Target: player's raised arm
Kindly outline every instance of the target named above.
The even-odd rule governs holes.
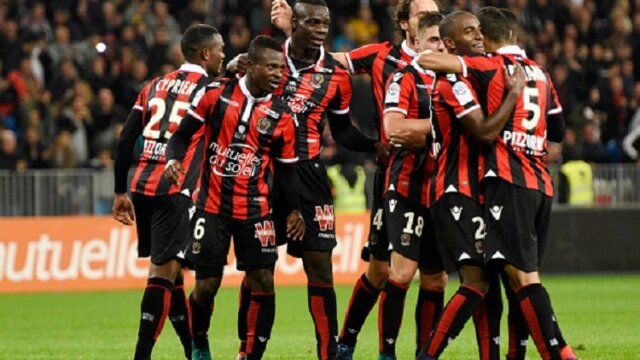
[[[493,142],[511,116],[514,107],[524,87],[524,71],[521,65],[517,64],[513,74],[509,74],[506,68],[503,70],[505,73],[505,86],[509,91],[505,99],[498,109],[486,118],[479,106],[474,110],[469,112],[460,118],[465,127],[469,130],[472,136],[484,143],[489,143]],[[457,81],[452,88],[454,93],[450,97],[458,100],[475,97],[465,82]]]
[[[417,62],[420,67],[436,72],[449,73],[463,73],[463,76],[466,76],[464,67],[458,56],[454,55],[434,52],[430,50],[426,50],[417,55]]]

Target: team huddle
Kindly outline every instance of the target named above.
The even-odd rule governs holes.
[[[283,44],[267,35],[254,38],[245,54],[222,70],[224,42],[218,30],[205,24],[190,26],[182,36],[181,47],[185,62],[180,69],[151,80],[139,94],[120,135],[116,151],[114,218],[124,224],[137,226],[139,257],[151,257],[149,276],[142,300],[135,359],[148,359],[167,318],[176,330],[188,359],[212,359],[207,335],[232,238],[238,269],[245,273],[240,290],[237,327],[240,344],[238,359],[260,359],[265,352],[274,322],[276,304],[273,276],[278,246],[287,244],[287,254],[301,259],[307,279],[308,308],[314,324],[318,359],[353,359],[360,328],[378,302],[379,359],[394,359],[407,291],[418,270],[420,286],[416,307],[416,359],[438,359],[471,317],[475,328],[480,360],[500,359],[500,321],[503,308],[501,286],[508,297],[508,359],[525,359],[527,340],[530,335],[542,359],[565,360],[578,359],[562,335],[549,298],[538,273],[547,238],[554,184],[544,162],[547,140],[560,142],[565,134],[562,110],[548,73],[529,58],[517,44],[518,19],[508,10],[485,6],[475,14],[458,11],[443,16],[434,0],[399,0],[393,18],[404,39],[398,46],[387,42],[367,45],[345,53],[328,53],[324,48],[332,19],[325,0],[298,0],[292,8],[283,0],[273,0],[271,21],[290,37]],[[336,241],[331,187],[320,155],[325,116],[334,140],[352,151],[377,153],[369,238],[362,254],[369,267],[356,282],[339,332],[331,260]],[[368,138],[351,124],[351,76],[370,74],[378,139]],[[461,285],[445,306],[444,295],[448,273],[458,272]],[[186,298],[182,267],[195,269],[196,287]],[[131,199],[127,194],[128,171],[136,148],[138,162],[130,185]]]

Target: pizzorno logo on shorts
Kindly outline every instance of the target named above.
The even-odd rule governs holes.
[[[216,175],[224,177],[250,177],[254,176],[258,173],[261,166],[262,158],[256,155],[256,150],[253,146],[245,144],[233,143],[226,147],[220,146],[218,143],[212,142],[209,147],[209,162],[212,170]]]

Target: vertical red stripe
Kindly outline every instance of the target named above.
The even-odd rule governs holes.
[[[327,352],[328,348],[330,333],[329,329],[328,318],[325,311],[324,304],[324,298],[321,296],[311,296],[311,308],[314,319],[314,322],[316,326],[316,330],[319,335],[320,339],[320,352],[321,360],[326,360],[328,356]]]
[[[383,333],[383,320],[384,314],[383,310],[385,302],[386,302],[387,294],[384,290],[380,294],[380,296],[378,308],[378,323],[379,345],[379,351],[382,352],[384,344]]]
[[[520,339],[517,338],[516,324],[512,316],[508,316],[508,323],[509,341],[507,359],[510,359],[516,356],[518,346]],[[508,311],[512,311],[511,309]]]
[[[461,135],[459,138],[459,146],[458,169],[458,191],[464,195],[471,196],[471,186],[468,169],[469,165],[469,138],[465,135]]]
[[[131,182],[131,188],[130,186],[131,193],[137,192],[136,191],[136,187],[144,168],[146,164],[144,163],[139,163],[137,167],[136,168],[133,178]]]
[[[156,330],[154,334],[154,340],[156,340],[160,334],[164,326],[165,321],[168,315],[170,309],[171,299],[171,293],[167,288],[161,287],[164,291],[163,296],[163,310],[157,326]]]
[[[479,348],[480,356],[480,360],[490,360],[489,356],[490,344],[491,338],[490,340],[489,331],[488,320],[485,301],[483,300],[476,309],[474,315],[474,319],[476,330],[477,339]]]
[[[344,323],[346,324],[350,312],[352,308],[353,303],[357,295],[360,291],[361,289],[366,291],[369,292],[369,291],[364,285],[361,278],[359,278],[354,288],[351,296],[349,302],[346,313],[345,312]],[[346,329],[346,326],[343,326],[340,336],[341,338],[344,337],[344,333]]]
[[[521,300],[520,305],[526,320],[529,326],[530,333],[533,339],[540,354],[544,360],[550,360],[551,356],[549,351],[545,340],[542,334],[541,330],[536,314],[535,310],[529,298],[525,298],[524,300]]]
[[[255,339],[256,331],[258,316],[260,308],[260,303],[251,300],[247,316],[247,334],[246,353],[252,353]]]
[[[442,343],[446,340],[446,336],[452,324],[452,323],[460,309],[466,300],[465,296],[457,293],[450,301],[445,308],[439,321],[429,348],[427,350],[427,355],[434,356],[440,347]]]
[[[419,335],[420,347],[423,347],[426,343],[430,334],[433,329],[434,316],[435,310],[435,303],[431,301],[422,301],[421,306],[421,312],[419,328]]]

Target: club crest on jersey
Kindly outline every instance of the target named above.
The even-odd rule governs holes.
[[[255,228],[255,233],[254,237],[260,241],[262,247],[267,247],[272,246],[272,247],[276,245],[275,232],[275,226],[273,225],[273,221],[265,220],[261,223],[259,222],[254,224]]]
[[[317,89],[319,89],[322,85],[324,81],[324,76],[316,73],[311,76],[310,83],[311,86]]]
[[[317,221],[319,226],[320,231],[334,230],[334,209],[333,205],[325,205],[323,206],[315,206],[315,214],[314,221]]]
[[[257,122],[256,128],[258,132],[264,135],[265,133],[266,135],[268,131],[271,126],[271,125],[270,121],[266,118],[259,118]]]
[[[197,255],[198,254],[200,253],[201,249],[201,243],[198,241],[194,241],[192,245],[192,253]]]
[[[400,242],[402,246],[409,246],[410,244],[411,238],[410,234],[404,233],[400,235]]]
[[[238,131],[240,134],[244,134],[246,130],[246,127],[243,125],[239,125],[238,127]]]

